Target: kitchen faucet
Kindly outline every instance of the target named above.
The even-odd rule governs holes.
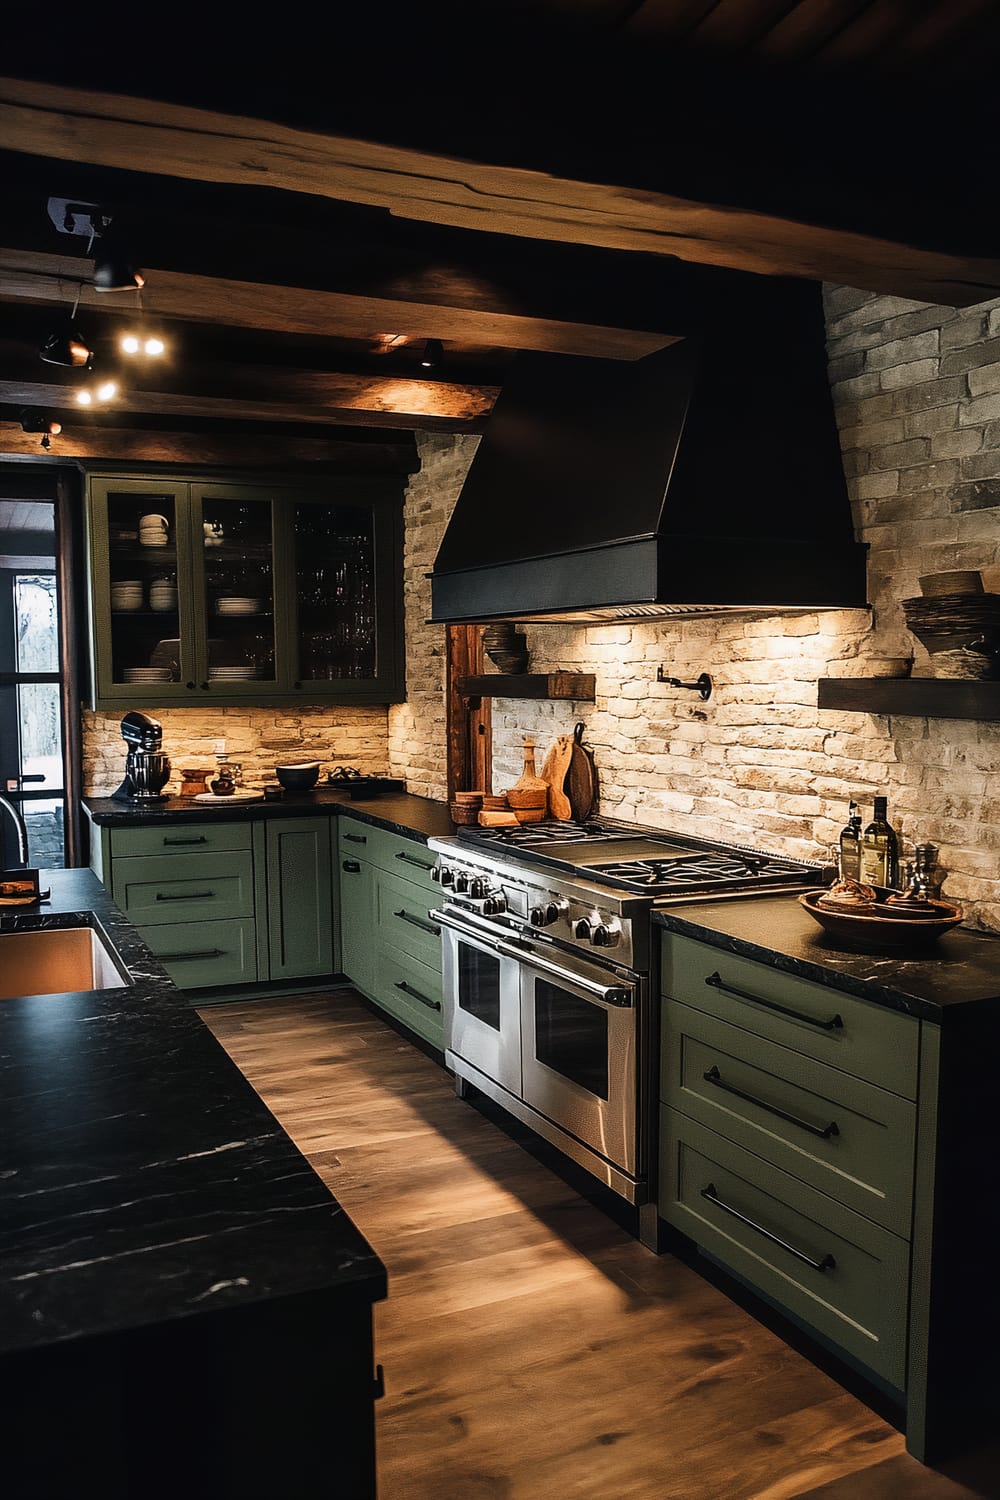
[[[14,823],[17,837],[19,866],[23,869],[28,867],[28,838],[26,825],[20,810],[7,797],[0,793],[0,806],[6,809]]]

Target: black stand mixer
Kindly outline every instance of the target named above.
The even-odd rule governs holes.
[[[167,800],[162,790],[171,773],[171,764],[168,756],[161,751],[162,727],[158,721],[138,711],[130,711],[121,720],[121,734],[129,748],[126,757],[125,778],[120,786],[112,794],[113,799],[134,803],[147,803]]]

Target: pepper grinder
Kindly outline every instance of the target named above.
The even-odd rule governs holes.
[[[938,846],[930,842],[915,844],[912,883],[918,893],[926,899],[937,900],[941,898],[941,890],[946,874],[938,862]]]

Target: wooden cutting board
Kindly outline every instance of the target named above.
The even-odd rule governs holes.
[[[592,813],[597,798],[596,770],[590,751],[581,744],[585,725],[582,721],[575,725],[571,748],[571,757],[566,774],[563,790],[570,803],[572,819],[584,822]]]
[[[573,815],[570,800],[563,789],[572,756],[573,738],[569,735],[562,735],[557,738],[548,752],[540,773],[542,779],[547,782],[549,789],[548,803],[550,815],[556,819],[569,820]]]

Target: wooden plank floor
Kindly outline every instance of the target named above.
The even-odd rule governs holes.
[[[654,1255],[453,1091],[450,1075],[373,1014],[350,990],[332,994],[202,1009],[203,1018],[388,1266],[389,1298],[376,1308],[376,1356],[386,1370],[386,1395],[377,1408],[380,1500],[971,1500],[997,1500],[1000,1482],[989,1458],[960,1475],[927,1470],[906,1456],[901,1434],[676,1257]]]

